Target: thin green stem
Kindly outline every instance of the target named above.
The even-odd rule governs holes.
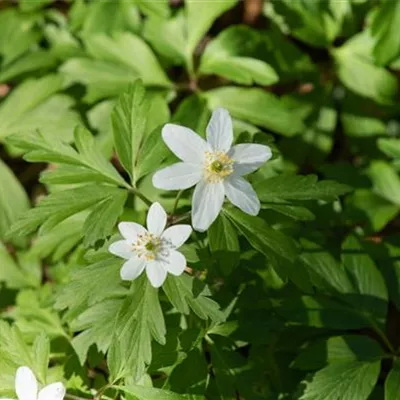
[[[146,205],[150,206],[154,203],[149,199],[137,189],[133,187],[129,187],[129,191],[142,200]]]
[[[386,335],[379,326],[377,326],[373,321],[372,326],[372,328],[392,354],[395,354],[396,352],[394,348],[390,342]]]
[[[179,201],[183,193],[183,190],[180,190],[177,194],[173,207],[172,214],[172,216],[174,216],[178,207],[179,203]]]
[[[186,220],[190,218],[191,213],[190,211],[186,213],[176,217],[172,218],[172,223],[175,224],[179,222],[185,221]]]
[[[88,400],[88,398],[85,398],[73,395],[66,393],[65,395],[65,399],[76,400]]]

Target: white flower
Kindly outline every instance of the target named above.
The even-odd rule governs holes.
[[[16,373],[15,384],[15,389],[18,399],[19,400],[63,400],[66,392],[64,385],[59,382],[51,384],[43,388],[39,392],[38,387],[38,383],[32,371],[28,367],[24,366],[19,368]],[[12,400],[10,399],[0,399],[1,400]]]
[[[191,225],[176,225],[165,229],[167,219],[167,215],[162,206],[158,203],[153,203],[150,208],[147,217],[147,229],[137,223],[131,222],[121,222],[118,226],[120,232],[124,239],[111,244],[109,250],[111,253],[127,260],[121,268],[120,275],[123,280],[135,280],[146,268],[146,274],[152,286],[158,288],[164,283],[168,272],[176,276],[181,275],[186,267],[186,258],[177,249],[184,244],[189,237],[192,231]]]
[[[183,161],[165,168],[155,173],[153,177],[153,185],[158,188],[166,190],[177,190],[186,189],[196,185],[192,202],[192,223],[194,228],[199,231],[206,231],[220,213],[226,195],[229,201],[246,213],[253,215],[258,215],[260,208],[260,202],[252,186],[242,177],[254,171],[271,158],[271,150],[268,146],[257,144],[239,144],[232,147],[233,139],[232,119],[225,109],[219,108],[213,112],[211,119],[207,127],[207,142],[189,128],[167,123],[162,130],[162,136],[166,144],[175,155]]]

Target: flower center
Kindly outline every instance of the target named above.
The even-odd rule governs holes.
[[[205,156],[205,160],[204,169],[206,180],[210,183],[217,183],[221,181],[228,176],[234,171],[233,165],[233,161],[226,153],[222,152],[206,152]]]
[[[152,261],[156,259],[168,256],[171,246],[169,242],[159,237],[148,232],[138,235],[137,240],[132,243],[132,247],[138,258],[140,258],[146,261]]]

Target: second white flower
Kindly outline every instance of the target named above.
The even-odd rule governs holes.
[[[242,177],[254,171],[271,158],[272,154],[271,150],[268,146],[257,144],[239,144],[232,147],[233,139],[232,119],[225,109],[219,108],[213,112],[211,119],[207,127],[207,142],[189,128],[173,124],[166,124],[162,131],[162,137],[168,147],[182,162],[177,163],[156,172],[153,178],[153,185],[158,188],[166,190],[180,190],[189,188],[196,185],[192,202],[192,223],[194,228],[199,231],[205,231],[214,222],[221,210],[226,195],[228,200],[243,211],[251,215],[258,215],[260,208],[260,203],[253,187]]]

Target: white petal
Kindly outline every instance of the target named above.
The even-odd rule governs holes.
[[[183,254],[177,251],[173,251],[169,253],[168,260],[164,263],[166,270],[170,273],[176,276],[177,276],[181,275],[184,271],[186,267],[186,260]]]
[[[24,366],[17,369],[16,373],[15,388],[16,393],[19,400],[37,400],[37,395],[38,387],[36,378],[31,370],[28,367]]]
[[[108,248],[109,252],[119,257],[126,259],[130,259],[133,255],[132,251],[132,247],[131,243],[126,240],[121,240],[113,243]]]
[[[235,162],[235,174],[242,176],[253,172],[259,168],[267,161],[273,156],[271,150],[268,146],[257,144],[237,144],[230,150],[229,155]]]
[[[258,214],[260,210],[260,202],[255,191],[249,182],[242,178],[233,176],[229,179],[225,181],[225,190],[227,198],[236,206],[246,213],[254,216]]]
[[[137,278],[143,271],[145,267],[145,263],[144,260],[141,260],[135,256],[130,259],[124,263],[120,271],[120,275],[121,279],[127,281],[131,281]]]
[[[213,112],[209,123],[207,127],[207,140],[210,145],[214,151],[228,152],[233,142],[233,134],[232,121],[228,111],[222,108],[218,108]]]
[[[167,190],[177,190],[186,189],[193,186],[201,179],[202,175],[202,164],[195,164],[180,162],[167,167],[155,173],[152,180],[153,184],[156,188]]]
[[[150,282],[153,287],[158,288],[163,284],[165,280],[167,275],[167,271],[164,266],[164,262],[154,261],[152,262],[147,264],[146,269],[146,273],[148,278]]]
[[[59,383],[54,383],[47,386],[42,389],[39,393],[38,400],[63,400],[64,397],[66,393],[66,389],[62,383],[58,382]]]
[[[167,215],[163,207],[157,202],[152,204],[148,212],[147,217],[147,227],[149,232],[157,236],[160,236],[164,230],[167,222]]]
[[[139,234],[143,234],[147,232],[147,230],[141,225],[134,222],[122,222],[117,225],[122,236],[129,241],[132,242],[136,241]]]
[[[165,239],[171,243],[174,247],[174,248],[178,248],[184,244],[188,239],[192,233],[192,229],[190,225],[175,225],[166,229],[162,235],[162,238]]]
[[[180,159],[189,163],[202,163],[204,159],[204,153],[209,150],[209,148],[206,141],[189,128],[173,124],[166,124],[162,130],[162,136],[166,144],[173,153]]]
[[[208,229],[210,225],[214,222],[221,210],[224,201],[225,193],[223,182],[215,183],[208,183],[202,179],[196,187],[194,193],[192,203],[192,224],[195,230],[202,232]]]

